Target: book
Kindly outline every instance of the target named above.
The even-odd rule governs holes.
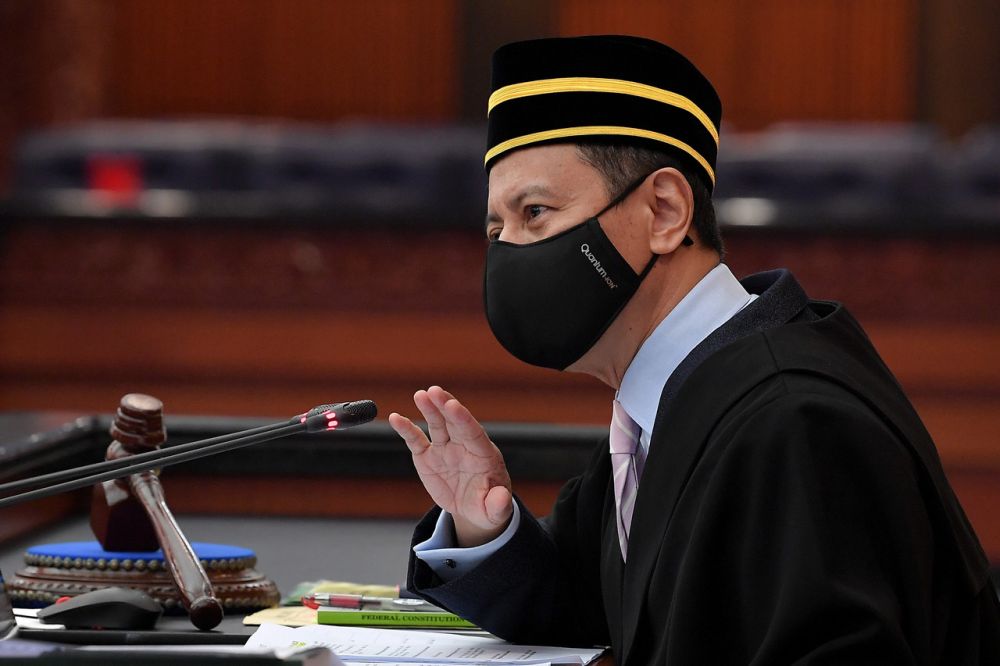
[[[458,628],[477,629],[476,625],[450,612],[438,611],[417,611],[370,609],[351,609],[323,606],[318,609],[316,617],[319,624],[332,625],[375,626],[388,626],[418,628]]]

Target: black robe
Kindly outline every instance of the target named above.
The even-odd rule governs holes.
[[[634,511],[627,564],[623,564],[617,540],[612,478],[606,440],[599,445],[585,473],[564,486],[549,518],[538,521],[521,505],[522,523],[511,541],[475,569],[445,584],[422,561],[410,555],[409,588],[513,642],[612,646],[618,665],[669,664],[1000,664],[1000,606],[990,583],[986,558],[945,478],[932,440],[856,321],[839,304],[809,301],[788,272],[773,272],[744,279],[744,287],[761,297],[701,343],[669,378],[663,391]],[[418,525],[413,543],[427,539],[440,512],[436,508]]]

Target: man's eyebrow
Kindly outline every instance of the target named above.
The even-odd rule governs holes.
[[[506,205],[509,210],[515,210],[521,207],[522,202],[527,198],[532,196],[553,197],[552,191],[544,185],[540,184],[532,184],[520,190],[514,194],[507,200]],[[503,219],[497,214],[492,212],[487,215],[485,223],[487,227],[492,222],[499,222]]]
[[[552,193],[549,188],[542,184],[534,184],[526,187],[508,199],[507,205],[509,209],[514,210],[520,208],[523,200],[531,196],[551,197]]]

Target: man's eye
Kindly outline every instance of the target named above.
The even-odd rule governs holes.
[[[529,218],[536,218],[545,211],[546,207],[541,205],[531,205],[526,207],[526,211]]]
[[[498,240],[502,230],[502,227],[497,226],[487,230],[487,238],[491,241]]]

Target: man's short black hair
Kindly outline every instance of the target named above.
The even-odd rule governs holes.
[[[691,186],[694,202],[692,225],[698,237],[706,245],[716,250],[724,258],[724,245],[716,219],[714,208],[710,193],[700,178],[693,174],[671,155],[661,151],[630,145],[599,141],[576,144],[581,157],[603,175],[610,196],[614,196],[640,178],[661,168],[672,167],[681,172]]]

